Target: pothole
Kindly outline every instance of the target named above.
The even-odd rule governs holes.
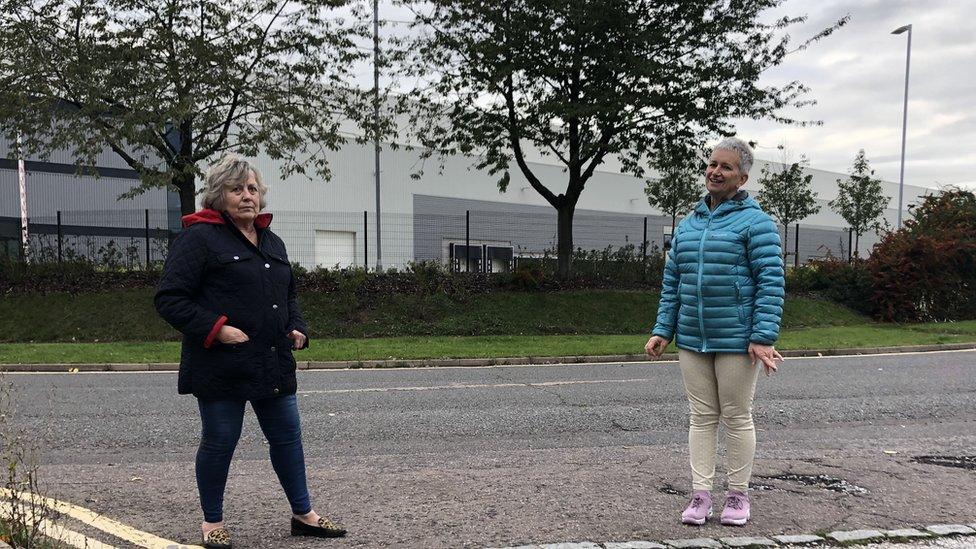
[[[868,494],[868,490],[842,479],[822,474],[818,475],[780,474],[781,475],[763,476],[759,477],[764,479],[789,481],[811,486],[817,486],[827,490],[842,493],[860,495]]]
[[[924,455],[922,456],[915,456],[912,461],[923,464],[936,465],[946,467],[960,468],[970,470],[976,470],[976,456],[942,456]]]
[[[666,483],[657,489],[658,491],[665,494],[674,495],[687,496],[689,492],[675,488],[672,484]]]
[[[658,491],[663,494],[683,496],[688,496],[690,492],[674,487],[671,483],[666,483],[659,487],[658,486]],[[777,488],[768,484],[750,482],[749,486],[750,490],[761,491],[766,491],[777,490]]]

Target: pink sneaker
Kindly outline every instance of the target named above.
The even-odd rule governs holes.
[[[682,523],[692,525],[703,525],[709,517],[713,515],[712,506],[712,499],[709,491],[703,490],[694,490],[689,504],[682,514]]]
[[[727,492],[725,504],[721,517],[721,523],[724,525],[730,525],[741,526],[746,524],[750,517],[750,502],[747,494],[737,490],[731,490]]]

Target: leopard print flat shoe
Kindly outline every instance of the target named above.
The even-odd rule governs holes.
[[[230,535],[226,529],[222,527],[219,527],[203,535],[203,547],[210,549],[231,549],[232,545]]]
[[[329,538],[344,537],[347,531],[339,525],[324,517],[320,517],[317,525],[309,525],[293,517],[291,518],[291,536],[303,536]]]

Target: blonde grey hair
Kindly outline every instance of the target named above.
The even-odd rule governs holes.
[[[250,163],[241,156],[234,154],[226,154],[219,161],[208,168],[204,179],[205,185],[201,203],[202,207],[219,211],[223,211],[224,207],[223,200],[225,191],[246,182],[249,174],[253,174],[259,191],[259,210],[266,207],[266,195],[268,190],[259,171]]]
[[[738,138],[732,137],[727,137],[716,145],[712,150],[727,150],[736,153],[739,157],[739,168],[742,173],[748,174],[753,164],[753,153],[751,148],[748,143]]]

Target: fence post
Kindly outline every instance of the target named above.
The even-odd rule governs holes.
[[[150,268],[151,255],[150,242],[149,214],[148,207],[145,211],[145,233],[146,255],[146,260],[145,269],[147,272]]]
[[[799,230],[800,226],[797,222],[795,229],[795,244],[794,248],[795,258],[795,267],[799,267]]]
[[[61,212],[59,209],[57,212],[57,234],[58,256],[58,262],[60,266],[63,262],[62,247],[62,229]]]
[[[465,256],[465,271],[466,273],[470,272],[470,210],[466,210],[466,228],[465,245],[466,249]]]
[[[363,234],[364,256],[364,268],[367,272],[369,267],[368,264],[368,214],[367,210],[364,210],[363,214],[364,230]]]

